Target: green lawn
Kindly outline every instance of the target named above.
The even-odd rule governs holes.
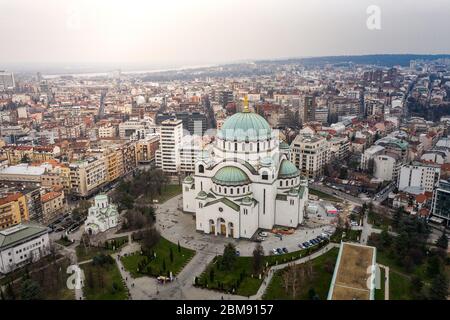
[[[121,260],[124,266],[135,278],[147,275],[152,276],[166,275],[169,271],[174,275],[178,274],[182,269],[195,254],[195,251],[180,246],[180,253],[178,250],[178,246],[162,237],[161,237],[158,243],[153,250],[157,257],[150,259],[147,257],[142,255],[138,252],[134,254],[122,257]],[[173,255],[173,262],[170,258],[170,252],[171,248]],[[164,268],[164,261],[165,263],[165,271]],[[140,264],[142,268],[139,268]]]
[[[330,237],[331,242],[334,242],[339,243],[342,241],[351,241],[358,242],[362,231],[360,230],[347,230],[347,231],[340,229],[336,229],[335,233]],[[345,236],[341,235],[345,232]]]
[[[107,240],[107,243],[100,247],[96,247],[92,246],[85,248],[82,243],[75,247],[78,260],[78,262],[81,262],[89,260],[98,255],[103,253],[107,255],[111,254],[119,249],[119,248],[128,243],[128,236],[114,238]]]
[[[385,298],[385,270],[384,268],[380,268],[380,289],[376,289],[375,292],[375,300],[384,300]]]
[[[237,288],[235,293],[239,295],[248,296],[256,294],[262,282],[256,275],[253,275],[252,264],[252,257],[237,257],[235,266],[232,271],[219,270],[215,260],[207,267],[200,277],[199,281],[199,285],[210,289],[228,292],[232,291],[233,287]],[[319,246],[315,246],[309,249],[305,249],[280,255],[272,255],[264,257],[264,265],[271,266],[285,263],[296,260],[309,255],[327,244],[326,241]],[[210,275],[211,270],[214,270],[214,278],[211,282]],[[242,281],[238,281],[242,278]]]
[[[55,242],[63,246],[68,246],[72,244],[72,241],[65,239],[61,238],[63,239],[60,239],[56,241]]]
[[[38,284],[41,294],[39,299],[46,300],[73,300],[75,297],[74,290],[67,289],[67,279],[71,274],[66,273],[67,267],[71,264],[68,259],[64,258],[64,259],[49,263],[40,268],[36,271],[29,271],[29,277]],[[26,272],[21,273],[13,273],[8,275],[7,282],[13,281],[13,290],[17,299],[21,299],[21,290],[23,281],[26,277]]]
[[[85,275],[85,284],[83,288],[83,292],[87,300],[124,300],[128,299],[128,294],[116,263],[114,263],[101,266],[96,266],[91,263],[88,263],[81,265]]]
[[[162,193],[161,195],[156,197],[155,200],[158,200],[159,203],[163,203],[173,197],[177,195],[182,193],[182,186],[180,185],[170,184],[163,188]]]
[[[377,262],[384,265],[389,266],[390,270],[389,275],[389,300],[409,300],[413,299],[410,286],[410,276],[416,275],[424,281],[428,281],[429,279],[428,275],[426,275],[426,269],[427,263],[425,262],[421,265],[417,266],[412,273],[406,271],[403,267],[398,265],[395,260],[382,250],[377,250]]]
[[[330,201],[335,202],[343,202],[342,200],[336,197],[320,191],[315,189],[309,188],[309,194],[318,196],[319,198]]]
[[[415,275],[419,277],[423,280],[426,281],[431,280],[427,274],[426,270],[427,266],[427,262],[425,261],[420,265],[415,267],[414,271],[411,273],[406,270],[396,262],[394,258],[391,257],[385,252],[383,250],[377,249],[377,262],[390,267],[391,272],[392,270],[397,271],[397,273],[408,275]]]
[[[262,299],[269,300],[290,300],[294,299],[299,300],[309,300],[309,290],[313,288],[315,292],[321,300],[325,300],[327,298],[328,292],[330,286],[334,268],[339,250],[338,248],[334,248],[326,253],[312,260],[311,261],[313,269],[313,276],[306,282],[301,285],[294,298],[291,293],[286,291],[283,285],[282,275],[284,271],[284,269],[277,271],[274,275]]]
[[[411,283],[409,278],[395,271],[390,270],[389,275],[389,300],[412,300],[410,285]]]
[[[220,270],[216,262],[217,258],[214,259],[201,275],[199,279],[199,285],[206,288],[229,292],[233,292],[233,287],[237,287],[235,294],[246,296],[250,296],[255,294],[259,288],[262,282],[255,274],[252,278],[253,273],[252,268],[252,257],[238,257],[231,271],[224,270]],[[211,282],[210,273],[212,269],[214,273],[214,277]],[[241,277],[242,273],[242,280],[239,285],[238,283]]]
[[[390,226],[392,225],[392,220],[385,216],[378,213],[373,212],[369,212],[368,215],[368,222],[375,228],[382,229],[386,229]]]

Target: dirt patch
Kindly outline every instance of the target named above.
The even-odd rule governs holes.
[[[366,300],[370,299],[370,290],[367,286],[367,281],[371,275],[370,268],[374,262],[373,259],[374,247],[362,246],[348,243],[344,243],[341,256],[339,263],[333,291],[332,300]]]

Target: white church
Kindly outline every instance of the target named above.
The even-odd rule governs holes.
[[[90,234],[96,234],[100,232],[104,232],[118,225],[119,215],[116,205],[109,203],[108,196],[104,194],[100,194],[95,197],[93,206],[89,207],[88,216],[85,222],[85,231]]]
[[[300,172],[289,160],[289,146],[285,143],[280,143],[275,133],[264,118],[257,114],[249,111],[247,98],[245,99],[243,111],[232,116],[226,120],[218,134],[211,152],[203,150],[199,155],[196,161],[194,174],[185,178],[183,182],[183,211],[195,214],[196,222],[196,229],[207,234],[221,235],[236,238],[250,238],[260,229],[271,229],[275,226],[296,227],[302,223],[308,197],[308,191],[307,180],[300,177]]]

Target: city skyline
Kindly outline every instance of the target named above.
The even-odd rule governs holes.
[[[3,30],[12,30],[3,35],[5,43],[9,43],[0,53],[1,67],[15,70],[20,69],[56,68],[64,70],[98,67],[131,69],[148,68],[167,68],[229,63],[252,60],[293,58],[313,56],[418,53],[437,54],[450,52],[450,44],[444,40],[442,30],[449,30],[450,22],[445,17],[450,8],[450,3],[442,0],[432,0],[423,5],[418,1],[397,1],[393,3],[384,0],[379,2],[346,0],[338,3],[329,0],[313,1],[284,1],[280,3],[272,1],[216,1],[212,4],[204,0],[156,2],[135,2],[131,5],[122,1],[71,1],[63,2],[48,0],[25,4],[20,1],[0,0],[0,24]],[[380,19],[378,28],[370,29],[367,25],[368,19],[375,16]],[[379,15],[372,9],[373,4],[379,8]]]

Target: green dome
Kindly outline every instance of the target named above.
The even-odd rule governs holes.
[[[255,113],[251,112],[241,112],[235,114],[225,121],[221,129],[218,133],[218,137],[225,140],[236,140],[243,141],[248,140],[253,141],[265,139],[270,138],[272,131],[267,121],[261,116]]]
[[[200,191],[197,196],[197,198],[204,199],[206,199],[208,195],[207,195],[205,191]]]
[[[281,142],[279,146],[280,149],[290,149],[290,147],[286,142],[282,141]]]
[[[285,159],[283,159],[280,166],[279,175],[278,173],[278,178],[290,178],[299,176],[299,171],[292,162],[289,161]]]
[[[262,159],[261,160],[260,162],[262,166],[271,166],[273,163],[273,159],[270,157],[266,157]]]
[[[245,172],[236,167],[228,166],[222,168],[218,170],[212,179],[214,183],[222,185],[231,186],[242,185],[250,183],[250,180]]]

